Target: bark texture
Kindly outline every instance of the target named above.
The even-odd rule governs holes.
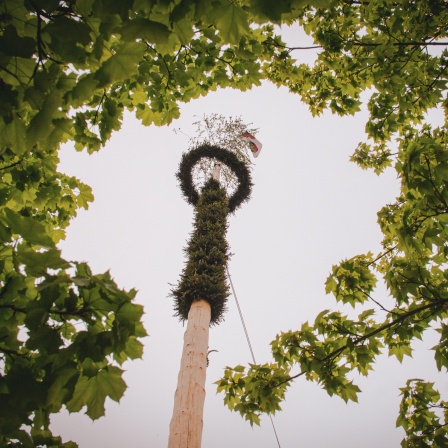
[[[170,425],[168,448],[200,448],[201,444],[203,424],[203,412],[205,397],[205,387],[209,331],[211,316],[211,305],[204,300],[192,302],[189,313],[187,326],[184,337],[184,344],[178,380],[178,385],[175,393],[173,413]]]

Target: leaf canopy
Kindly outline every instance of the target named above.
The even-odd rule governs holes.
[[[77,150],[98,151],[121,125],[124,110],[132,110],[144,125],[166,125],[179,116],[179,105],[220,88],[231,87],[244,91],[267,80],[298,94],[316,116],[326,110],[342,115],[354,115],[367,97],[366,140],[358,145],[351,160],[378,173],[392,166],[401,182],[400,196],[377,213],[384,239],[382,253],[357,255],[334,266],[325,287],[340,302],[362,308],[357,319],[350,319],[341,312],[326,311],[297,331],[280,334],[272,344],[274,362],[248,368],[229,368],[220,384],[229,406],[257,424],[259,412],[276,412],[291,380],[290,368],[298,363],[303,376],[346,400],[356,400],[358,389],[349,373],[355,370],[366,376],[382,350],[400,359],[412,353],[413,341],[434,325],[440,333],[440,342],[434,348],[437,369],[447,369],[447,275],[448,169],[446,115],[441,127],[430,126],[427,111],[447,108],[447,7],[445,1],[381,0],[359,1],[336,0],[181,0],[163,1],[141,0],[1,0],[0,5],[0,335],[1,372],[0,377],[0,444],[6,446],[75,446],[50,434],[49,415],[65,406],[77,411],[85,407],[92,418],[101,416],[106,395],[118,400],[124,388],[119,368],[112,364],[141,356],[142,308],[133,303],[135,291],[122,291],[107,274],[93,274],[86,264],[64,261],[56,245],[79,208],[87,208],[93,199],[92,190],[77,179],[58,172],[58,150],[62,142],[74,141]],[[405,386],[398,424],[407,431],[403,446],[446,446],[445,420],[430,413],[433,406],[447,407],[430,382],[415,380]],[[313,40],[317,60],[311,64],[299,63],[294,56],[304,47],[286,45],[274,29],[279,24],[299,24]],[[395,305],[380,320],[373,312],[382,302],[374,297],[377,278],[386,282]],[[427,401],[428,409],[414,407],[418,396]]]

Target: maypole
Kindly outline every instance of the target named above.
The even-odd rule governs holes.
[[[170,428],[168,448],[200,448],[202,436],[209,329],[210,325],[219,324],[223,319],[229,290],[226,277],[226,266],[228,259],[228,245],[226,240],[227,216],[232,213],[245,201],[249,199],[252,185],[249,171],[246,165],[231,151],[215,146],[204,144],[184,154],[177,174],[183,194],[187,201],[195,207],[194,229],[186,250],[188,258],[178,286],[172,292],[175,302],[175,315],[183,321],[188,320],[184,338],[184,344]],[[218,161],[211,176],[205,183],[199,195],[194,185],[193,169],[202,159],[213,159]],[[237,180],[237,188],[230,198],[219,182],[219,164],[227,165]]]

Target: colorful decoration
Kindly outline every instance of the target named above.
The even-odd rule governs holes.
[[[261,152],[262,146],[261,142],[248,132],[246,132],[242,134],[242,140],[243,140],[249,143],[250,148],[254,157],[258,157],[259,153]]]

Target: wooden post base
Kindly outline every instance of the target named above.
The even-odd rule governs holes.
[[[178,380],[178,385],[175,393],[173,413],[170,425],[170,432],[168,444],[168,448],[200,448],[201,444],[203,424],[203,412],[205,397],[205,387],[209,331],[211,315],[211,308],[208,302],[201,300],[192,303],[188,316],[187,326],[184,337],[184,344]]]

